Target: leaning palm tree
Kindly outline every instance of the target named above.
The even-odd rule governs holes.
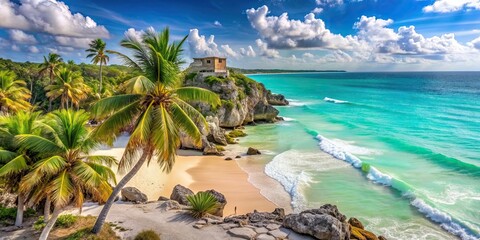
[[[49,52],[48,57],[44,56],[44,62],[39,65],[40,69],[40,74],[48,74],[49,78],[49,84],[52,84],[54,80],[55,74],[56,69],[62,64],[63,60],[60,55],[59,55],[55,53],[50,53]],[[52,100],[50,100],[48,110],[50,111],[52,107]]]
[[[109,62],[109,57],[106,53],[106,43],[101,39],[99,38],[94,40],[89,44],[89,48],[85,51],[88,52],[87,58],[92,58],[92,63],[96,65],[97,64],[99,64],[100,68],[99,75],[99,93],[101,93],[102,89],[102,66],[107,64],[108,60]]]
[[[141,40],[127,36],[120,42],[122,46],[133,51],[133,59],[123,54],[116,52],[127,64],[142,74],[124,83],[126,94],[114,96],[100,100],[94,105],[92,111],[96,118],[108,118],[94,131],[98,137],[114,137],[112,134],[118,134],[122,128],[128,125],[133,125],[133,130],[119,164],[119,172],[129,171],[116,186],[101,212],[91,232],[98,233],[101,229],[109,210],[120,191],[126,184],[139,170],[145,162],[150,163],[152,158],[156,158],[157,163],[167,172],[171,170],[175,160],[175,154],[180,142],[180,131],[187,133],[199,144],[201,140],[201,134],[196,124],[201,123],[206,125],[205,118],[195,109],[187,101],[199,101],[215,105],[221,104],[218,96],[212,92],[205,89],[190,87],[181,87],[179,73],[180,55],[182,51],[181,47],[187,37],[180,42],[170,43],[168,28],[157,34],[152,28],[143,35]]]
[[[19,185],[21,180],[29,171],[34,162],[34,157],[26,152],[18,143],[15,139],[16,136],[22,134],[38,134],[40,131],[40,121],[39,123],[40,116],[39,112],[20,112],[15,115],[6,115],[0,116],[0,181],[7,190],[18,195],[17,202],[17,210],[15,226],[20,227],[23,222],[24,203],[26,202],[27,195],[23,193],[19,192]]]
[[[11,71],[0,71],[0,112],[5,113],[15,113],[15,112],[28,110],[31,106],[28,100],[30,98],[31,94],[26,85],[27,85],[25,81],[16,79],[16,75]]]
[[[55,73],[55,82],[44,88],[47,92],[46,96],[52,100],[60,98],[61,102],[61,108],[68,109],[70,104],[70,108],[74,106],[79,107],[80,102],[88,97],[89,87],[84,82],[83,78],[79,72],[74,72],[66,68],[62,68]]]
[[[40,160],[34,165],[32,171],[22,178],[20,185],[20,191],[26,193],[32,193],[32,202],[37,202],[46,197],[50,197],[54,206],[53,214],[43,230],[39,239],[43,240],[47,238],[59,215],[66,206],[73,204],[81,209],[86,194],[94,200],[101,202],[106,201],[112,191],[110,183],[115,184],[115,173],[107,166],[117,162],[112,156],[100,156],[90,155],[90,151],[95,148],[97,144],[86,125],[90,115],[83,111],[57,110],[46,116],[45,126],[45,134],[40,135],[30,134],[22,134],[15,137],[24,148],[37,154]]]

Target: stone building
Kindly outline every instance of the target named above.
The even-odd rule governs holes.
[[[207,76],[228,77],[229,73],[227,67],[227,60],[226,58],[216,57],[206,57],[202,58],[193,58],[194,61],[190,64],[189,68],[189,72],[193,72],[201,74],[205,77]]]

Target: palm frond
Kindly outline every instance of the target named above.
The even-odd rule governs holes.
[[[20,134],[15,137],[15,138],[21,146],[29,150],[34,151],[34,152],[43,154],[44,153],[52,154],[57,153],[64,151],[64,149],[60,147],[55,143],[43,137],[31,134]]]
[[[193,87],[183,87],[175,90],[175,92],[179,98],[183,100],[184,101],[196,101],[210,104],[215,107],[221,104],[221,102],[219,96],[215,93],[209,90],[203,88]]]
[[[105,117],[113,113],[114,112],[118,111],[128,105],[139,100],[142,96],[143,95],[137,94],[123,94],[101,99],[95,103],[91,109],[92,114],[96,118],[100,118]]]
[[[55,178],[50,182],[49,186],[47,186],[47,190],[51,197],[53,202],[57,208],[60,208],[65,206],[68,205],[73,194],[74,186],[70,177],[67,171],[68,170],[64,170]]]
[[[25,170],[28,169],[28,166],[24,155],[19,155],[11,160],[6,164],[2,167],[0,169],[0,177],[2,177],[6,175],[15,174]]]

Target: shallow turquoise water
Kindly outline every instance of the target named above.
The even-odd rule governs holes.
[[[262,125],[248,129],[252,133],[241,144],[258,146],[269,151],[272,160],[264,167],[267,174],[281,182],[292,197],[292,206],[297,210],[325,203],[334,203],[349,216],[359,216],[372,229],[394,239],[445,239],[459,237],[463,239],[480,239],[480,73],[316,73],[308,74],[253,75],[249,77],[265,84],[268,89],[284,95],[291,100],[291,106],[278,108],[287,121],[272,125]]]

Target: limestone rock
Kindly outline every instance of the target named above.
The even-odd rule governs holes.
[[[260,155],[261,153],[259,150],[251,147],[249,147],[247,151],[247,155]]]
[[[219,151],[215,145],[215,144],[208,142],[204,148],[203,151],[203,155],[210,155],[223,156],[224,154]]]
[[[233,228],[228,231],[229,234],[235,237],[237,237],[250,240],[251,239],[252,239],[256,236],[256,232],[250,228],[243,227],[241,228]]]
[[[255,239],[258,240],[275,240],[275,237],[272,236],[267,234],[262,234],[258,235]]]
[[[181,208],[180,204],[176,201],[172,200],[168,200],[164,202],[157,208],[161,210],[160,211],[164,212],[172,210],[180,210]]]
[[[227,145],[227,141],[225,137],[225,130],[221,128],[219,122],[218,117],[214,116],[207,116],[206,119],[209,128],[209,132],[207,136],[207,140],[208,140],[215,143],[226,146]]]
[[[121,190],[122,200],[136,203],[146,203],[148,200],[147,196],[135,187],[126,187]]]
[[[266,227],[267,229],[271,231],[271,230],[275,230],[280,228],[280,225],[276,224],[268,224]]]
[[[338,211],[337,206],[326,204],[317,209],[306,210],[298,214],[291,214],[286,216],[283,224],[285,228],[290,228],[296,232],[313,236],[318,239],[331,240],[349,240],[350,236],[349,225],[345,221],[346,217]]]
[[[166,201],[171,200],[169,198],[162,196],[160,196],[157,201]]]
[[[364,229],[364,227],[362,223],[357,219],[353,217],[349,219],[348,222],[351,226],[356,227],[362,229]]]
[[[17,195],[15,194],[9,193],[6,191],[2,189],[0,189],[0,206],[3,206],[7,208],[12,208],[16,207],[16,205]]]
[[[224,195],[223,194],[212,189],[212,190],[205,191],[213,195],[216,199],[218,203],[216,208],[212,213],[212,215],[220,217],[223,217],[223,212],[224,208],[227,203],[227,201]]]
[[[350,233],[351,231],[351,236],[353,239],[364,240],[379,240],[379,238],[374,234],[373,233],[363,229],[355,227],[356,226],[351,226]]]
[[[277,239],[286,239],[288,235],[288,234],[284,232],[280,229],[275,229],[277,230],[269,231],[268,234],[276,238]]]
[[[279,94],[274,94],[269,91],[268,91],[267,95],[267,99],[268,103],[274,106],[284,106],[289,104],[289,103],[283,95]]]
[[[171,200],[175,200],[176,201],[180,204],[183,205],[189,205],[189,203],[186,197],[186,196],[191,195],[195,194],[194,193],[193,191],[179,184],[175,186],[170,197]]]
[[[257,227],[259,228],[255,228],[254,231],[258,234],[263,234],[268,233],[269,230],[267,228],[263,227]]]

